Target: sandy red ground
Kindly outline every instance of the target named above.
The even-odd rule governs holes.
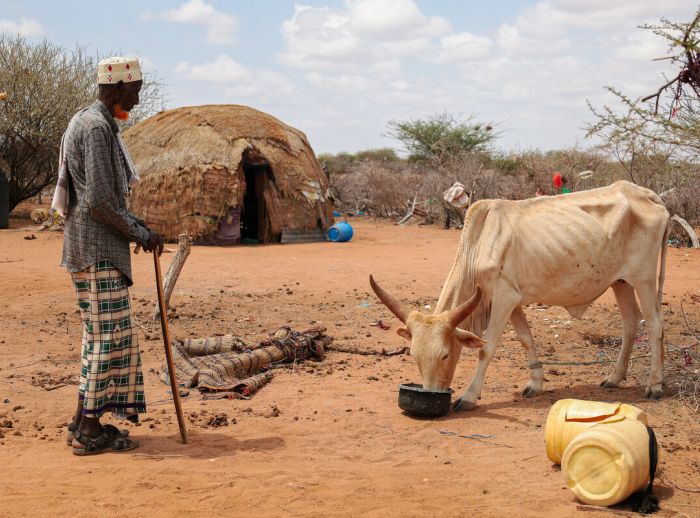
[[[279,369],[273,380],[249,401],[205,401],[195,389],[183,401],[191,442],[180,444],[173,407],[157,374],[164,356],[158,325],[151,320],[155,293],[151,255],[134,256],[133,306],[139,323],[149,411],[140,427],[129,426],[142,445],[134,452],[79,458],[64,444],[65,428],[76,403],[80,324],[69,276],[59,265],[63,234],[22,229],[29,221],[13,220],[12,229],[0,232],[0,424],[0,516],[493,516],[575,516],[576,501],[565,486],[562,472],[545,457],[543,426],[552,402],[566,397],[628,402],[646,409],[662,446],[660,476],[655,487],[665,516],[700,516],[700,415],[678,396],[679,347],[695,344],[679,311],[681,301],[690,321],[700,326],[700,252],[671,248],[665,293],[666,341],[673,346],[667,353],[667,396],[658,403],[643,400],[643,388],[648,372],[647,359],[634,361],[624,388],[611,391],[597,387],[611,366],[547,366],[545,394],[529,400],[519,396],[527,380],[526,355],[508,328],[488,374],[478,409],[433,420],[412,419],[397,408],[398,383],[419,380],[410,356],[376,357],[330,352],[325,361]],[[170,321],[173,336],[184,337],[235,332],[253,341],[284,324],[300,330],[322,323],[338,343],[370,349],[393,348],[406,344],[394,333],[397,323],[369,292],[368,275],[372,272],[385,288],[416,308],[435,302],[455,252],[459,232],[429,227],[402,227],[365,220],[356,222],[353,242],[225,248],[195,247],[172,297],[179,318]],[[584,361],[616,356],[617,348],[604,340],[618,337],[621,322],[609,292],[579,321],[573,321],[563,309],[533,307],[526,309],[543,361]],[[476,353],[466,350],[452,385],[458,396],[468,384],[476,364]],[[236,423],[212,429],[206,422],[220,412]],[[494,435],[487,443],[439,433]],[[392,325],[390,332],[369,326],[379,318]],[[642,343],[632,356],[647,354]],[[165,254],[164,267],[173,255]]]

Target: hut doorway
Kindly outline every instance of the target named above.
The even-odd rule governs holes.
[[[264,195],[267,183],[271,180],[271,171],[268,162],[256,163],[250,163],[244,160],[243,167],[246,189],[243,202],[243,209],[241,217],[241,243],[253,244],[270,242],[269,218]]]

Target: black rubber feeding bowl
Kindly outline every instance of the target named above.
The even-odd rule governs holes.
[[[424,389],[421,384],[407,383],[399,386],[399,395],[398,404],[401,409],[413,415],[423,417],[437,417],[445,415],[449,412],[453,390],[449,389],[438,391],[432,391]]]

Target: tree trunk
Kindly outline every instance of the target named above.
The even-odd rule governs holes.
[[[190,236],[186,234],[179,234],[179,247],[168,269],[164,283],[164,292],[165,306],[170,308],[170,299],[176,283],[186,260],[190,253],[192,241]],[[153,319],[158,320],[160,316],[159,306],[156,303]]]

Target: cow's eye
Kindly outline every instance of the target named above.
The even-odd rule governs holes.
[[[442,357],[442,359],[443,361],[447,359],[449,357],[449,353],[448,353],[446,354]]]

